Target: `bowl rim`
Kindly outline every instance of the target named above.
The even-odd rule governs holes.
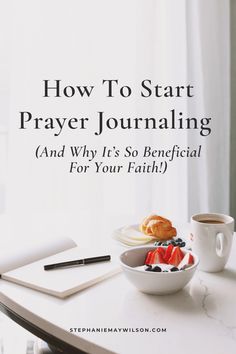
[[[167,248],[169,246],[152,246],[150,245],[148,246],[143,245],[141,246],[132,247],[122,252],[119,257],[119,261],[122,267],[123,267],[129,270],[136,272],[140,274],[151,274],[149,275],[157,274],[159,275],[164,274],[165,277],[168,274],[172,274],[172,276],[178,274],[185,272],[183,273],[185,273],[197,267],[199,263],[199,257],[193,252],[192,251],[185,248],[183,248],[186,254],[188,251],[194,258],[196,260],[194,264],[186,269],[180,270],[177,272],[143,272],[138,269],[134,269],[136,268],[134,267],[129,266],[122,261],[121,258],[126,252],[132,251],[138,249],[150,249],[155,248],[155,249],[159,247]]]

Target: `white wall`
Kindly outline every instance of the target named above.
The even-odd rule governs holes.
[[[3,48],[2,67],[4,105],[0,119],[9,123],[7,189],[6,194],[7,210],[12,216],[17,229],[19,221],[23,228],[29,224],[43,234],[45,230],[64,233],[75,237],[95,240],[111,233],[112,229],[124,224],[138,222],[147,214],[154,211],[165,216],[186,222],[190,212],[206,211],[214,206],[215,210],[227,212],[228,202],[228,186],[223,179],[228,174],[220,173],[220,189],[215,171],[218,167],[218,156],[215,151],[221,138],[221,154],[228,150],[224,139],[228,132],[227,104],[214,99],[214,87],[219,87],[219,96],[224,91],[228,78],[223,57],[214,54],[219,49],[227,33],[224,25],[222,38],[217,45],[212,39],[218,26],[217,15],[221,15],[227,24],[227,1],[208,2],[207,14],[204,10],[205,1],[188,2],[191,11],[186,15],[186,1],[174,2],[170,0],[144,1],[127,0],[115,1],[106,0],[94,1],[17,1],[10,0],[4,3],[4,9],[1,13],[0,30],[1,44]],[[109,176],[100,176],[93,173],[82,176],[68,174],[69,157],[63,160],[35,160],[34,153],[36,146],[40,144],[55,148],[64,145],[88,145],[99,148],[104,145],[121,147],[126,145],[141,146],[148,144],[160,148],[178,144],[184,147],[195,140],[183,130],[163,133],[144,131],[129,132],[125,131],[112,131],[99,137],[92,135],[90,131],[68,131],[55,138],[50,131],[19,130],[19,111],[28,110],[37,116],[73,116],[88,115],[95,122],[94,113],[103,109],[107,114],[119,117],[136,116],[165,116],[168,109],[175,107],[180,110],[186,111],[186,100],[158,100],[154,98],[144,101],[135,96],[127,100],[117,97],[108,102],[101,89],[90,101],[76,98],[42,98],[42,81],[60,79],[66,85],[90,84],[99,85],[104,78],[118,78],[122,84],[128,84],[136,88],[138,82],[145,78],[150,78],[157,83],[176,85],[187,84],[187,59],[192,59],[187,50],[193,53],[193,47],[187,48],[186,19],[191,25],[192,35],[199,40],[195,48],[198,55],[204,48],[204,57],[188,63],[196,75],[194,79],[198,85],[197,99],[193,103],[197,115],[214,113],[217,126],[214,133],[208,140],[207,151],[216,155],[199,160],[200,169],[195,165],[190,171],[191,184],[189,183],[186,160],[178,160],[171,164],[168,174],[132,176],[123,175]],[[215,13],[208,32],[208,14],[213,7]],[[228,159],[221,161],[222,170],[228,169]],[[195,135],[197,144],[206,140]],[[203,84],[199,79],[198,72],[202,72]],[[205,92],[205,79],[210,88]],[[0,209],[4,201],[0,194]],[[223,123],[222,110],[226,113]],[[212,44],[214,51],[208,46],[208,42]],[[196,17],[195,5],[200,18]],[[206,109],[204,99],[209,101]],[[214,191],[208,195],[207,189]],[[222,193],[225,197],[222,203]]]
[[[184,101],[141,100],[136,97],[127,100],[117,97],[109,101],[101,89],[90,101],[77,98],[46,99],[42,97],[42,79],[61,79],[65,85],[99,85],[104,78],[118,78],[121,83],[136,87],[137,83],[146,78],[172,85],[185,83],[185,23],[184,0],[177,3],[158,1],[107,1],[41,1],[35,2],[24,0],[20,2],[9,1],[5,6],[8,14],[2,25],[6,37],[10,44],[10,123],[7,204],[7,210],[23,224],[31,222],[38,228],[44,225],[52,230],[71,234],[78,238],[84,232],[86,238],[94,238],[123,224],[137,222],[153,210],[170,217],[187,220],[186,187],[186,161],[173,162],[170,174],[153,176],[149,175],[133,176],[122,175],[110,176],[99,176],[94,173],[82,176],[68,174],[68,161],[44,160],[36,160],[34,156],[35,147],[41,143],[53,148],[65,144],[88,145],[98,147],[105,145],[121,147],[125,145],[139,146],[151,143],[160,147],[185,142],[185,132],[153,133],[149,131],[111,131],[97,138],[88,131],[68,131],[55,138],[51,132],[32,130],[19,131],[19,110],[28,110],[37,116],[78,116],[86,114],[93,118],[96,111],[103,110],[110,116],[125,117],[139,115],[149,116],[165,114],[169,107],[184,107]],[[170,40],[174,29],[176,36],[174,42]],[[180,199],[182,204],[179,209]]]

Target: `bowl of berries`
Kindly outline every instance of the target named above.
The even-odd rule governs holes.
[[[127,250],[120,255],[120,263],[125,275],[136,288],[142,292],[149,294],[162,295],[174,293],[185,287],[192,278],[196,270],[199,260],[196,254],[185,248],[179,246],[175,246],[171,243],[166,246],[144,246],[134,247]]]

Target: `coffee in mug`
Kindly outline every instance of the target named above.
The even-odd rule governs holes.
[[[217,220],[211,219],[207,220],[199,220],[200,223],[215,224],[220,224],[225,222]]]
[[[204,214],[196,214],[191,217],[191,231],[192,247],[193,251],[198,255],[200,260],[199,265],[199,269],[204,271],[211,272],[217,272],[223,270],[228,260],[232,244],[233,235],[234,231],[234,220],[232,217],[222,214],[206,213]]]

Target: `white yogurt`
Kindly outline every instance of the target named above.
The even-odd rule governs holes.
[[[162,263],[160,264],[152,264],[152,268],[154,268],[156,266],[160,267],[162,271],[166,270],[169,271],[171,271],[169,270],[175,266],[168,264]],[[141,271],[145,271],[145,270],[147,267],[147,265],[141,265],[143,266],[138,266],[134,268]]]

